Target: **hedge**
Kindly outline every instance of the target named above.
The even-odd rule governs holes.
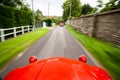
[[[50,18],[46,18],[42,21],[47,23],[45,24],[48,26],[52,26],[52,19]]]
[[[29,25],[33,23],[32,20],[32,12],[28,11],[21,10],[6,6],[2,5],[0,5],[0,28],[9,28],[17,26]]]

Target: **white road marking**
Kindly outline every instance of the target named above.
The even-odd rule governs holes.
[[[12,61],[14,61],[14,62],[18,60],[24,53],[21,53],[15,57]],[[1,71],[0,69],[0,73],[2,73],[9,65],[8,63]]]
[[[14,61],[16,61],[25,53],[21,53],[18,55],[17,56]]]

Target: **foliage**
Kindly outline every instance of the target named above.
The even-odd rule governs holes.
[[[62,17],[54,17],[53,19],[52,17],[52,22],[58,24],[62,21],[63,21]]]
[[[116,47],[115,45],[107,43],[108,42],[104,42],[95,38],[90,37],[80,33],[81,32],[77,32],[72,26],[68,25],[67,24],[67,28],[78,41],[83,44],[83,45],[90,53],[98,62],[99,60],[99,62],[103,67],[104,65],[104,67],[111,75],[114,79],[112,80],[120,80],[120,75],[119,77],[120,73],[120,56],[119,58],[120,54],[120,47]]]
[[[97,7],[102,7],[103,5],[103,1],[101,0],[97,0],[98,4]]]
[[[5,28],[14,26],[15,22],[14,17],[14,9],[13,9],[9,7],[0,5],[0,28],[7,27]]]
[[[52,18],[46,18],[42,21],[47,23],[45,24],[48,26],[52,26]]]
[[[32,13],[31,12],[27,12],[23,10],[15,10],[14,16],[15,18],[16,23],[15,26],[20,26],[29,25],[33,23],[31,22],[32,20],[31,16],[32,18]]]
[[[33,12],[28,12],[27,10],[27,12],[23,10],[16,9],[2,5],[0,5],[0,28],[8,28],[18,26],[28,25],[32,23],[32,17],[31,19],[32,13]]]
[[[43,15],[41,11],[39,10],[38,10],[34,13],[35,17],[35,26],[37,27],[41,27],[42,25]]]
[[[65,22],[67,19],[68,19],[76,17],[79,17],[81,12],[82,8],[80,1],[81,0],[66,0],[63,5],[64,6],[62,6],[64,11],[63,12],[63,18]],[[71,18],[70,15],[70,2],[71,4]]]
[[[23,1],[22,3],[23,0],[0,0],[0,3],[7,6],[14,7],[22,6],[23,5]]]
[[[31,11],[30,7],[27,3],[26,5],[23,4],[20,9],[23,10],[27,11]]]
[[[48,29],[44,28],[45,29],[41,29],[34,32],[27,33],[23,35],[19,36],[15,38],[10,39],[0,43],[0,68],[4,67],[12,58],[13,60],[13,56],[14,57],[26,49],[30,47],[28,46],[30,46],[43,36],[48,32]]]
[[[120,8],[120,0],[109,0],[111,1],[107,3],[105,7],[100,11],[103,12],[104,12],[116,9]]]
[[[31,11],[30,6],[29,8],[29,4],[26,4],[26,6],[23,2],[23,0],[1,0],[0,3],[0,4],[4,4],[3,5],[11,7],[16,8],[27,11]]]
[[[43,18],[43,15],[41,11],[39,10],[37,10],[35,14],[35,23],[41,23]]]
[[[95,12],[93,7],[92,7],[88,4],[84,4],[82,7],[82,9],[81,14],[84,15],[88,14],[93,13]]]
[[[63,6],[63,18],[65,22],[69,17],[70,13],[70,0],[66,0],[63,5],[62,8]]]
[[[100,10],[100,12],[104,12],[109,11],[120,8],[120,0],[109,0],[109,2],[105,4],[104,5],[103,0],[98,0],[96,1],[100,4],[97,5],[98,8],[102,8]]]

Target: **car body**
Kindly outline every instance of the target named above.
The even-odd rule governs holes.
[[[65,25],[65,23],[64,22],[60,22],[59,26],[62,27],[66,26]]]
[[[112,80],[110,76],[109,76],[107,72],[100,68],[95,66],[91,66],[85,63],[86,62],[86,58],[83,56],[79,58],[79,62],[78,60],[75,60],[67,58],[59,57],[55,57],[51,58],[38,61],[36,57],[32,56],[29,60],[30,64],[28,64],[28,65],[21,68],[18,68],[10,72],[4,79],[5,80]]]

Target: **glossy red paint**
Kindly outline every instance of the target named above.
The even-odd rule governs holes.
[[[82,55],[79,57],[79,61],[86,63],[87,61],[87,60],[86,56]]]
[[[5,80],[112,80],[110,76],[102,69],[98,67],[92,66],[90,66],[83,62],[75,60],[65,58],[57,57],[55,58],[51,58],[43,60],[37,61],[34,62],[29,64],[26,66],[25,67],[16,69],[9,73],[4,79]]]
[[[37,57],[33,56],[32,55],[29,59],[29,63],[33,63],[33,62],[37,61]]]

